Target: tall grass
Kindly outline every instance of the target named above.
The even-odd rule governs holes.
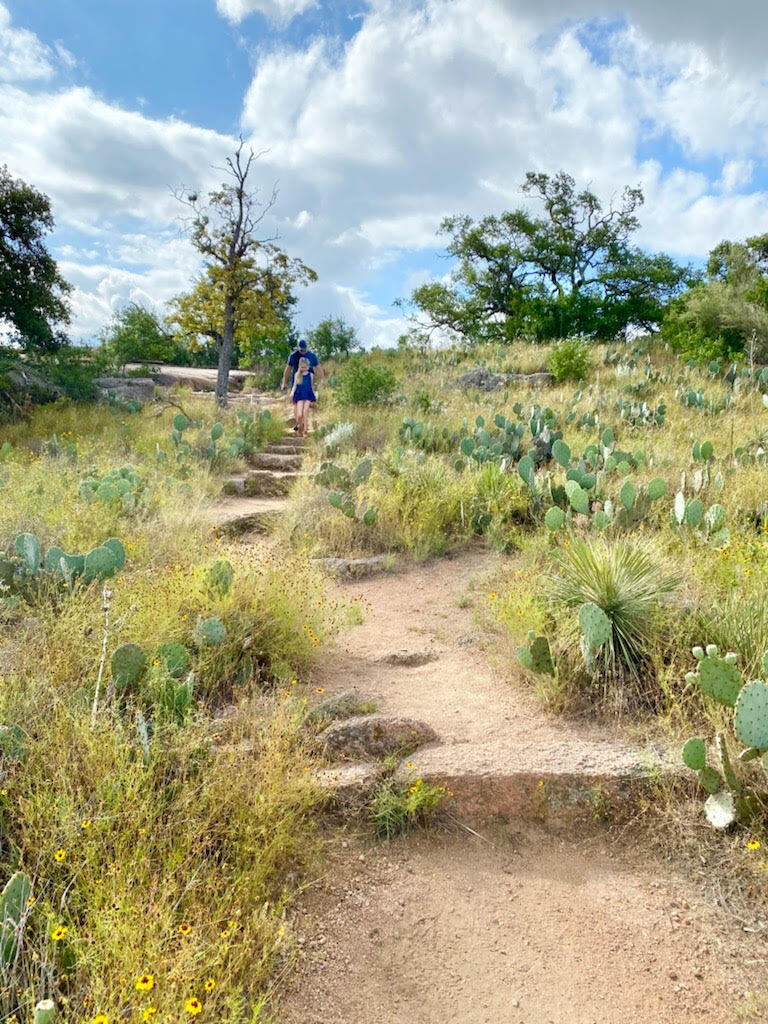
[[[338,624],[343,608],[330,599],[303,548],[286,554],[271,547],[226,544],[211,533],[211,502],[221,490],[221,474],[233,466],[192,455],[178,462],[170,435],[170,413],[125,415],[108,408],[44,409],[6,434],[13,447],[1,463],[0,548],[8,549],[15,533],[28,530],[69,550],[85,550],[112,534],[123,539],[128,557],[122,571],[105,584],[80,585],[70,594],[49,587],[33,604],[0,598],[0,722],[9,729],[0,748],[0,881],[21,868],[32,878],[33,895],[14,962],[0,970],[0,1016],[26,1020],[38,998],[54,998],[62,1021],[183,1019],[187,1000],[198,999],[206,1018],[248,1023],[258,1018],[273,966],[289,947],[286,910],[315,854],[317,812],[323,800],[311,781],[312,757],[303,742],[304,700],[296,694],[297,684]],[[130,461],[147,485],[135,510],[87,503],[79,491],[82,477]],[[170,641],[183,644],[191,656],[193,705],[183,716],[163,713],[163,696],[169,681],[156,648]],[[135,692],[109,695],[109,659],[119,643],[139,643],[150,663]],[[223,644],[202,644],[196,630],[198,618],[219,617],[227,631]],[[208,585],[208,569],[221,558],[233,565],[234,582],[226,594]],[[93,720],[91,701],[105,650],[106,670],[99,709]]]

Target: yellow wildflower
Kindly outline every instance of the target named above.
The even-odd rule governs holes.
[[[154,986],[154,979],[152,975],[145,974],[138,978],[135,984],[136,991],[151,991]]]
[[[192,997],[185,1002],[185,1009],[187,1013],[193,1016],[199,1014],[202,1010],[202,1005],[199,999]]]

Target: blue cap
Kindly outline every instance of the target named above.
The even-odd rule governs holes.
[[[298,344],[298,348],[301,350],[306,350],[307,348],[307,344],[306,340],[302,339],[303,340],[300,340]]]

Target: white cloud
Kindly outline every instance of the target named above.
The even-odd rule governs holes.
[[[428,279],[429,249],[442,247],[434,232],[445,214],[465,212],[476,217],[523,203],[519,185],[527,170],[567,170],[606,198],[639,181],[646,194],[641,241],[649,247],[699,257],[720,239],[768,231],[768,197],[752,184],[768,159],[768,98],[756,2],[745,0],[732,11],[711,0],[701,0],[692,19],[689,5],[626,0],[626,23],[616,18],[615,0],[541,0],[534,6],[524,0],[364,0],[359,31],[346,43],[318,36],[296,50],[283,45],[261,50],[242,108],[242,128],[263,155],[255,178],[267,191],[279,179],[277,214],[284,247],[320,272],[320,281],[298,295],[303,326],[330,314],[346,316],[369,344],[394,341],[404,328],[388,300]],[[233,138],[180,120],[151,118],[104,101],[93,89],[54,87],[56,70],[77,71],[74,57],[15,27],[0,0],[0,137],[10,169],[51,195],[62,236],[62,269],[75,283],[76,334],[93,332],[125,301],[161,302],[187,285],[198,263],[177,229],[179,210],[168,188],[182,183],[204,191],[222,178],[213,168],[234,145]],[[217,0],[219,11],[235,23],[256,12],[283,23],[315,5],[313,0]],[[637,158],[641,146],[683,153],[678,169]],[[685,165],[716,160],[720,177],[715,181]],[[418,272],[399,260],[421,250]],[[614,18],[585,25],[584,18]]]
[[[49,78],[53,73],[50,50],[29,30],[12,27],[10,12],[4,4],[0,3],[0,81],[25,81]]]
[[[234,23],[238,23],[253,13],[259,13],[278,23],[286,23],[307,10],[318,5],[316,0],[217,0],[217,8],[221,14]]]

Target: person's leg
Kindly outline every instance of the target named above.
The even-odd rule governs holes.
[[[297,417],[299,425],[299,432],[300,436],[306,436],[306,408],[309,402],[302,400],[297,403]]]
[[[312,425],[312,412],[314,407],[314,403],[310,401],[306,402],[305,424],[305,428],[307,434],[311,433]]]

